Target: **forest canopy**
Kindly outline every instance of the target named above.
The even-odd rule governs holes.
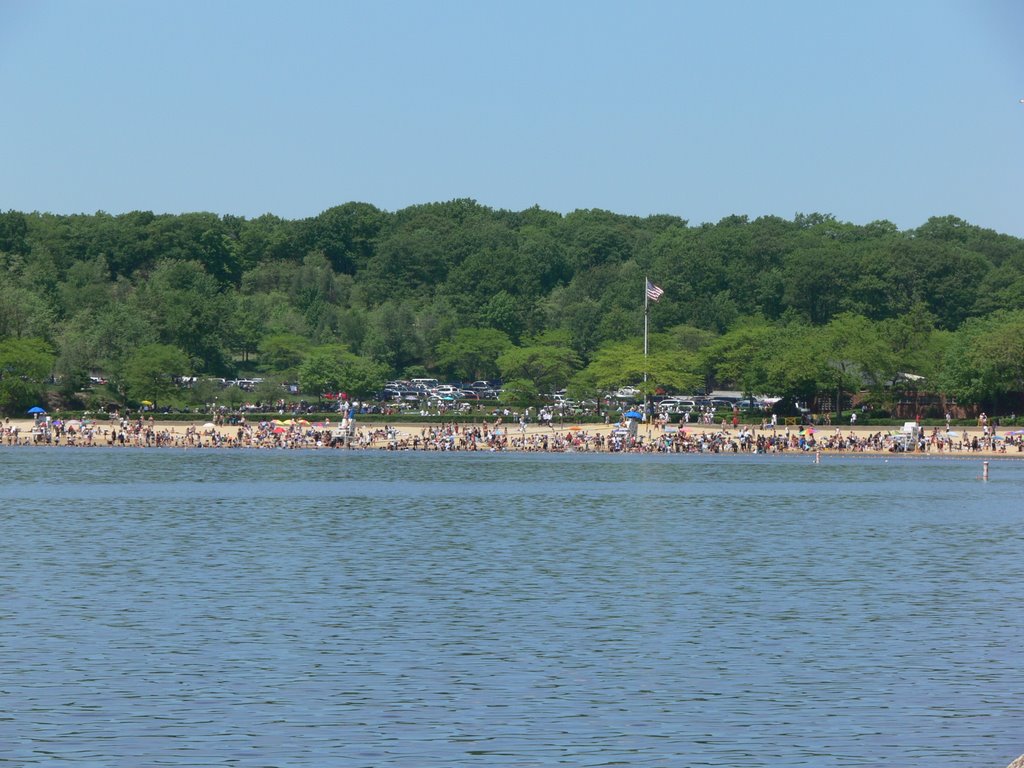
[[[716,387],[810,398],[821,392],[880,391],[907,372],[965,403],[995,404],[1024,390],[1020,348],[1024,321],[1024,240],[943,215],[905,232],[886,220],[854,225],[817,212],[784,218],[732,216],[699,226],[669,215],[636,217],[600,210],[577,210],[564,215],[535,207],[517,212],[490,208],[466,199],[417,205],[390,213],[357,201],[334,207],[312,218],[288,220],[268,214],[253,219],[210,213],[65,214],[0,212],[0,409],[16,413],[50,377],[71,400],[94,377],[109,381],[110,395],[129,403],[151,388],[165,394],[172,378],[188,375],[234,377],[255,371],[297,382],[303,374],[320,390],[349,383],[367,393],[390,377],[428,374],[448,379],[497,378],[524,380],[542,391],[569,386],[581,392],[639,382],[646,366],[652,388],[679,391]],[[649,311],[650,356],[642,360],[645,276],[665,290]]]

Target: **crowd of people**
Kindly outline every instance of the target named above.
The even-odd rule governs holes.
[[[453,421],[442,424],[403,426],[379,425],[357,426],[355,420],[311,423],[302,419],[240,421],[234,424],[175,425],[140,416],[102,422],[40,418],[28,425],[8,420],[0,428],[0,446],[80,446],[85,447],[322,449],[331,448],[402,451],[480,451],[774,454],[783,452],[960,454],[985,453],[1024,453],[1024,429],[1000,434],[987,424],[973,434],[938,427],[914,432],[826,429],[807,426],[780,426],[769,421],[757,426],[730,424],[693,426],[657,422],[648,425],[627,420],[607,425],[555,425],[549,421],[530,425],[524,420],[505,422],[501,417],[472,424]]]

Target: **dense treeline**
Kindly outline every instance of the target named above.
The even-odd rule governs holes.
[[[818,394],[873,390],[881,400],[902,371],[925,377],[927,387],[991,409],[1024,386],[1024,241],[948,217],[934,218],[915,230],[901,231],[886,220],[858,226],[823,214],[797,215],[794,219],[733,217],[695,227],[673,216],[637,217],[584,209],[565,215],[534,208],[518,212],[490,209],[469,199],[384,211],[360,202],[334,207],[311,219],[285,220],[269,214],[253,219],[207,213],[59,215],[10,211],[0,216],[0,408],[16,413],[51,376],[68,402],[81,399],[91,374],[109,379],[109,391],[93,396],[122,401],[175,397],[174,376],[193,374],[232,377],[257,370],[273,381],[298,380],[309,394],[337,388],[368,392],[389,376],[433,374],[453,378],[505,378],[511,392],[535,392],[570,385],[580,392],[641,381],[646,366],[652,386],[682,391],[715,386],[812,398]],[[645,367],[641,342],[644,275],[666,290],[650,312],[651,352]]]

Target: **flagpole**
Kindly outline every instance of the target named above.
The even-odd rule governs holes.
[[[648,395],[647,391],[648,371],[648,339],[649,317],[649,305],[650,301],[657,301],[664,293],[663,289],[655,285],[645,275],[644,302],[644,372],[643,376],[645,395],[645,406],[649,406],[651,399]]]
[[[649,280],[645,275],[644,302],[644,372],[643,379],[645,386],[647,381],[648,338],[648,318],[649,296],[647,288]],[[646,398],[646,386],[645,388],[645,400]]]
[[[649,397],[647,391],[648,369],[648,318],[649,300],[650,298],[648,288],[650,284],[649,279],[645,275],[644,298],[644,371],[643,373],[644,391],[643,395],[644,399],[643,420],[646,424],[648,417],[648,403]]]

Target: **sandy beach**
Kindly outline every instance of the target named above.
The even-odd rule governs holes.
[[[782,426],[761,428],[761,423],[732,425],[712,424],[661,425],[637,424],[636,439],[631,439],[622,424],[532,423],[525,425],[478,419],[443,423],[357,423],[346,448],[369,450],[484,450],[551,452],[580,451],[625,452],[799,453],[961,457],[1024,458],[1024,435],[1008,434],[1017,430],[969,428],[922,428],[924,450],[905,452],[894,450],[894,440],[901,430],[893,426]],[[314,449],[329,448],[339,421],[311,423],[300,419],[252,419],[232,425],[201,421],[163,422],[144,420],[62,421],[53,417],[47,430],[31,419],[4,419],[0,433],[1,446],[105,446],[151,448],[265,448]]]

